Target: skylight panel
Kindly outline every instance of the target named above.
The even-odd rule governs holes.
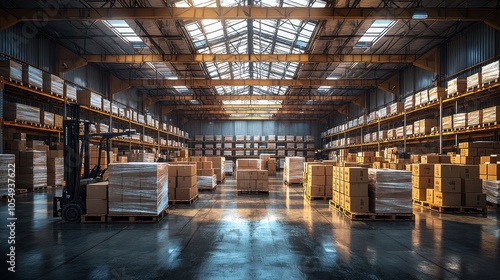
[[[283,101],[279,100],[224,100],[222,101],[223,105],[251,105],[249,104],[258,105],[282,105]]]
[[[107,20],[109,21],[104,21],[105,25],[109,28],[123,40],[128,43],[132,43],[132,47],[137,48],[142,48],[147,46],[143,43],[143,41],[134,31],[124,20]],[[139,44],[136,43],[141,43]]]
[[[189,91],[187,87],[183,86],[174,86],[173,88],[178,92],[182,94],[189,94]]]
[[[384,36],[395,23],[397,21],[389,20],[375,20],[370,27],[357,42],[354,47],[363,48],[367,48],[373,46],[378,40]]]

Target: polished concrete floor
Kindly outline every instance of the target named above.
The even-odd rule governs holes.
[[[67,224],[50,216],[53,190],[17,195],[16,211],[18,220],[16,226],[16,273],[7,273],[5,259],[8,252],[6,242],[9,232],[6,225],[0,226],[2,264],[1,279],[389,279],[500,279],[500,211],[488,208],[488,214],[469,216],[441,215],[418,207],[414,209],[416,221],[392,221],[352,222],[337,212],[329,210],[327,201],[305,201],[300,187],[284,187],[280,179],[272,179],[270,195],[237,195],[234,178],[230,178],[214,192],[202,192],[197,202],[190,206],[186,205],[172,206],[167,217],[157,224]],[[7,202],[4,198],[0,202],[0,222],[7,224]]]

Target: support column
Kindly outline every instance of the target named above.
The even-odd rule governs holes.
[[[3,124],[4,116],[4,111],[3,113],[4,104],[3,106],[4,100],[4,80],[2,76],[0,76],[0,154],[3,154],[4,150],[3,151],[4,143],[4,136],[3,138],[4,128]]]

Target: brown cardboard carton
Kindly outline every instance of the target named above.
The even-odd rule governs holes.
[[[333,166],[331,165],[325,165],[325,175],[328,176],[333,176]]]
[[[241,180],[246,180],[250,179],[250,172],[247,170],[237,170],[236,172],[236,176],[237,180],[243,179]]]
[[[412,167],[412,175],[416,176],[425,177],[433,177],[434,175],[434,164],[413,164]]]
[[[190,200],[191,198],[191,187],[187,187],[189,188],[176,188],[175,191],[175,200]]]
[[[317,185],[324,186],[325,184],[325,176],[323,175],[319,175],[321,176],[309,176],[308,184],[313,185]]]
[[[461,191],[461,179],[459,178],[445,178],[435,177],[434,180],[434,189],[439,192],[456,192],[460,193]]]
[[[426,189],[426,202],[430,203],[434,203],[434,189]]]
[[[267,180],[269,175],[268,176],[268,171],[266,170],[259,170],[261,171],[257,171],[257,176],[258,180]]]
[[[177,187],[177,177],[170,177],[169,175],[168,180],[168,190],[173,189]]]
[[[460,166],[451,164],[436,164],[434,167],[434,175],[435,177],[446,178],[453,178],[459,176],[460,176]]]
[[[368,170],[367,168],[349,167],[348,168],[344,168],[344,181],[353,182],[368,182]]]
[[[463,205],[467,207],[476,207],[485,208],[486,206],[486,194],[480,193],[481,192],[477,193],[466,193],[463,195],[464,201]]]
[[[480,162],[481,164],[488,163],[496,163],[498,161],[498,157],[496,156],[481,156],[480,158]]]
[[[332,183],[333,187],[333,191],[340,192],[340,182],[337,178],[337,180],[334,179]]]
[[[366,183],[362,183],[346,182],[344,185],[344,193],[346,196],[357,197],[367,197],[368,195],[368,184]]]
[[[489,176],[496,176],[500,175],[500,164],[492,163],[491,163],[487,165],[488,167],[488,172],[487,170]]]
[[[177,165],[177,176],[184,177],[196,176],[196,165],[194,164],[179,164],[181,165]]]
[[[177,188],[189,188],[197,184],[197,176],[195,175],[193,176],[186,177],[182,176],[183,177],[178,176],[177,179]]]
[[[325,197],[332,197],[332,193],[333,191],[332,187],[331,187],[327,185],[325,187]]]
[[[91,199],[87,198],[86,201],[86,213],[89,214],[107,214],[108,212],[108,200],[102,199]]]
[[[329,175],[325,176],[325,186],[330,187],[332,186],[333,181],[333,177],[331,176],[327,176]]]
[[[313,164],[309,165],[308,170],[309,174],[313,176],[324,176],[325,174],[325,166],[323,165],[316,164],[312,165]]]
[[[479,178],[480,173],[480,169],[478,165],[461,165],[460,168],[460,178],[469,179],[475,179]]]
[[[470,179],[463,179],[462,177],[461,182],[462,180],[461,186],[462,184],[462,193],[481,193],[482,191],[482,180],[478,178]]]
[[[197,194],[198,196],[198,187],[196,186],[194,186],[190,188],[190,198],[194,198]]]
[[[499,180],[499,177],[496,175],[487,175],[487,179],[485,180]]]
[[[345,186],[346,182],[344,181],[339,181],[339,191],[341,194],[345,194]]]
[[[100,182],[96,183],[88,184],[86,189],[87,193],[86,199],[96,199],[107,200],[108,198],[108,182]]]
[[[206,162],[201,162],[201,165],[202,169],[209,169],[213,168],[213,164],[212,161],[204,161]]]
[[[170,188],[169,186],[168,193],[168,200],[171,201],[175,200],[176,198],[176,189],[174,188]]]
[[[257,180],[256,183],[256,190],[262,191],[267,190],[269,189],[269,185],[268,180],[262,179],[264,180]]]
[[[210,176],[214,175],[214,169],[198,169],[197,171],[197,175],[200,176]]]
[[[424,189],[412,188],[412,199],[419,201],[426,201],[427,195],[427,189]]]
[[[340,205],[341,207],[345,207],[345,195],[342,193],[339,194],[339,199]]]
[[[248,179],[254,180],[258,180],[259,172],[259,170],[248,170],[248,177],[249,177]]]
[[[450,193],[445,193],[434,190],[434,204],[438,206],[461,206],[461,193],[452,192]]]
[[[345,204],[344,208],[353,213],[357,213],[368,212],[369,210],[369,201],[368,197],[353,197],[345,196],[345,200],[344,204]]]
[[[340,193],[336,191],[333,191],[332,194],[332,199],[336,204],[340,204]]]
[[[488,175],[488,164],[483,164],[483,163],[479,165],[480,176],[481,175]]]
[[[313,197],[324,197],[325,195],[324,186],[311,185],[310,188],[310,196]]]
[[[414,188],[421,189],[425,189],[434,188],[434,177],[424,177],[412,176],[412,187]]]

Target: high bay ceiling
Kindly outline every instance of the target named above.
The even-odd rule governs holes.
[[[143,108],[157,104],[163,106],[163,112],[180,114],[189,119],[322,119],[332,114],[345,113],[347,104],[351,102],[362,107],[365,103],[365,94],[379,90],[399,94],[399,78],[394,74],[410,64],[434,72],[436,65],[433,49],[477,21],[482,21],[498,29],[500,14],[497,1],[377,1],[367,0],[345,1],[285,0],[147,0],[77,1],[59,0],[49,6],[43,1],[1,1],[0,27],[6,28],[21,21],[43,21],[41,32],[75,53],[60,55],[69,60],[66,71],[92,63],[99,64],[113,74],[111,94],[127,88],[136,88],[143,97]],[[427,12],[427,19],[412,19],[416,10]]]

